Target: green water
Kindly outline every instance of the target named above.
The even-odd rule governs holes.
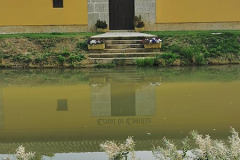
[[[217,66],[215,67],[159,68],[126,68],[110,69],[56,70],[0,70],[0,154],[12,153],[22,143],[25,147],[42,155],[52,155],[55,153],[67,153],[96,152],[100,151],[99,144],[105,140],[117,140],[121,141],[127,138],[127,136],[133,136],[137,144],[137,150],[144,151],[151,150],[153,144],[159,144],[163,136],[179,141],[187,135],[191,130],[197,130],[203,134],[210,134],[213,138],[226,139],[229,134],[230,125],[240,131],[240,66]]]

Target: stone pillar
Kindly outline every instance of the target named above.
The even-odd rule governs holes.
[[[156,109],[156,90],[155,86],[145,85],[135,91],[135,96],[136,112],[136,116],[151,116],[155,115]]]
[[[156,20],[156,0],[135,0],[135,14],[136,16],[140,15],[142,16],[142,20],[147,24],[155,24]]]
[[[109,27],[109,0],[88,0],[88,30],[90,31],[94,31],[95,27],[94,26],[96,23],[98,19],[106,21]],[[146,23],[146,28],[152,28],[152,25],[155,24],[156,20],[156,0],[135,0],[135,15],[140,15],[142,16],[142,20]]]
[[[104,84],[104,86],[100,85],[98,87],[96,83],[96,86],[91,86],[90,95],[91,93],[91,112],[92,116],[99,117],[110,117],[111,115],[111,86],[109,82],[108,84]]]
[[[107,23],[109,27],[109,0],[88,0],[88,27],[89,31],[94,31],[95,27],[95,25],[98,19],[108,22]]]

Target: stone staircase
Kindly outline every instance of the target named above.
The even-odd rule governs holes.
[[[117,32],[119,33],[110,33],[106,34],[109,36],[101,36],[101,35],[91,38],[97,38],[102,39],[102,38],[106,40],[106,48],[103,50],[93,50],[89,51],[89,58],[94,60],[99,59],[135,59],[147,57],[154,57],[158,54],[160,53],[160,49],[146,49],[142,43],[142,40],[146,38],[155,37],[154,35],[151,35],[139,33],[134,33],[122,34],[122,32]]]

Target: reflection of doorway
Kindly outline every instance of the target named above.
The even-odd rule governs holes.
[[[133,84],[122,84],[114,83],[116,84],[111,84],[111,115],[114,116],[136,116],[135,101],[135,85]]]
[[[151,116],[155,115],[156,111],[156,90],[155,86],[152,86],[145,83],[142,84],[138,83],[121,83],[110,83],[102,84],[91,86],[91,112],[92,116],[99,117],[110,117],[133,116]]]
[[[109,0],[109,16],[110,30],[130,30],[134,29],[134,25],[133,24],[135,11],[134,10],[134,0]]]

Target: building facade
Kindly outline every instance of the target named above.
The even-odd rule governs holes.
[[[30,0],[0,0],[0,33],[20,33],[43,32],[81,32],[94,31],[94,25],[98,19],[105,20],[108,24],[110,30],[133,30],[133,20],[135,15],[141,15],[143,20],[146,24],[146,30],[154,31],[163,30],[215,30],[230,29],[228,30],[240,29],[240,11],[238,7],[240,4],[240,0],[156,0]]]

